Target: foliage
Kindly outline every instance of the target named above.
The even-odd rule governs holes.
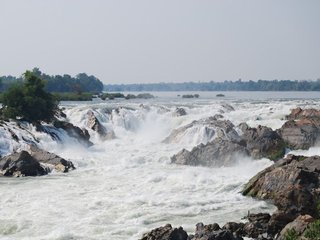
[[[304,238],[305,237],[308,239],[316,240],[320,240],[320,220],[316,220],[315,222],[309,224],[304,234]]]
[[[90,76],[85,73],[81,73],[72,78],[70,75],[64,74],[63,76],[57,75],[51,76],[41,72],[38,68],[35,68],[31,71],[34,75],[44,80],[46,83],[45,89],[50,92],[75,92],[79,94],[83,92],[101,92],[103,89],[103,83],[99,79],[94,76]],[[0,91],[4,91],[10,88],[10,84],[11,85],[18,82],[22,82],[24,78],[18,78],[11,76],[1,76],[2,84],[0,84]]]
[[[111,100],[117,98],[125,98],[125,95],[121,93],[104,93],[99,97],[103,100],[107,99],[107,98]]]
[[[53,93],[54,96],[60,101],[91,101],[92,99],[92,95],[93,94],[85,92],[87,93],[79,93],[81,94],[75,93]]]
[[[124,84],[106,85],[104,90],[113,92],[120,91],[186,91],[320,91],[320,79],[314,81],[310,81],[302,80],[304,81],[290,80],[274,80],[242,81],[240,78],[238,81],[208,82],[196,82],[174,83],[161,83],[139,84]]]
[[[3,94],[3,113],[5,117],[12,118],[22,118],[26,120],[31,122],[40,121],[44,121],[48,122],[52,120],[57,109],[58,102],[56,100],[53,95],[49,93],[44,90],[44,82],[38,77],[28,70],[24,75],[24,83],[17,83],[11,86],[9,90]]]
[[[284,237],[284,240],[296,240],[298,239],[298,235],[295,229],[289,229],[286,233]]]

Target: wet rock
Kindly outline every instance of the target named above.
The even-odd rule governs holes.
[[[228,230],[229,231],[234,234],[234,235],[240,237],[238,236],[243,236],[244,232],[243,227],[244,229],[245,224],[243,223],[229,222],[225,224],[222,229]]]
[[[234,141],[240,141],[240,138],[237,132],[235,131],[234,126],[230,121],[226,120],[220,120],[220,115],[214,115],[216,116],[198,120],[174,130],[171,133],[163,142],[166,143],[172,143],[180,141],[187,133],[193,131],[197,130],[202,129],[201,131],[207,139],[211,140],[216,137],[227,139]]]
[[[257,128],[253,128],[249,127],[246,123],[239,124],[239,127],[243,134],[240,136],[246,141],[246,147],[250,153],[252,157],[257,159],[265,157],[272,160],[276,160],[284,156],[285,152],[285,144],[283,140],[278,133],[270,128],[263,126],[258,126]]]
[[[320,132],[319,123],[309,119],[302,119],[297,121],[291,120],[287,121],[278,131],[280,135],[283,139],[287,145],[289,147],[293,149],[307,149],[315,145],[319,140],[320,136]]]
[[[284,227],[280,233],[279,237],[277,237],[277,240],[284,240],[286,239],[285,236],[287,234],[288,230],[294,230],[298,236],[302,236],[304,232],[309,224],[315,221],[315,219],[309,215],[300,215],[293,221],[289,223]]]
[[[62,111],[65,109],[62,109],[58,108],[55,112],[55,117],[59,119],[66,119],[67,115]]]
[[[197,223],[196,226],[195,234],[190,237],[191,239],[195,240],[208,238],[208,237],[212,232],[217,231],[221,229],[219,225],[217,223],[205,225],[201,222],[199,223]]]
[[[201,144],[189,151],[185,149],[176,154],[171,158],[171,162],[176,164],[197,166],[199,165],[213,167],[230,166],[236,163],[237,159],[239,159],[239,156],[248,156],[248,153],[245,147],[237,143],[232,142],[228,140],[220,139],[222,138],[218,138],[206,144]]]
[[[66,131],[69,136],[74,138],[78,140],[79,142],[88,147],[93,145],[93,144],[90,140],[89,142],[90,136],[87,130],[83,129],[81,129],[78,127],[68,122],[62,121],[54,121],[53,125],[57,128],[60,128]]]
[[[287,224],[294,220],[297,215],[295,212],[287,212],[280,210],[278,210],[274,213],[273,213],[269,222],[268,225],[267,233],[272,236],[274,236],[280,232]]]
[[[22,152],[12,154],[4,157],[0,160],[0,171],[3,176],[12,176],[16,177],[29,176],[39,176],[47,174],[49,170],[47,169],[43,166],[33,157],[27,152],[25,151],[20,151]]]
[[[320,156],[305,157],[303,156],[288,155],[287,157],[277,162],[268,168],[262,171],[252,178],[246,186],[243,192],[244,195],[248,195],[262,199],[270,199],[277,206],[279,210],[273,214],[268,224],[268,232],[273,234],[277,233],[288,223],[294,220],[299,215],[308,214],[316,218],[317,210],[317,205],[319,198]]]
[[[186,232],[184,231],[182,227],[173,229],[171,225],[169,224],[168,224],[163,227],[160,227],[152,230],[151,232],[145,233],[141,239],[142,240],[188,240],[188,236]]]
[[[291,120],[305,119],[306,118],[311,119],[315,119],[320,120],[320,110],[314,109],[301,109],[299,106],[298,108],[292,109],[290,114],[286,116],[286,119]]]
[[[100,122],[97,118],[92,111],[88,111],[87,114],[88,119],[87,120],[87,127],[97,132],[102,139],[105,140],[114,139],[115,137],[115,135],[113,131],[108,131]]]
[[[226,110],[230,112],[233,111],[235,111],[234,107],[229,104],[225,103],[225,104],[220,105]]]
[[[180,117],[178,116],[183,116],[187,115],[187,113],[185,109],[180,107],[176,108],[174,112],[174,116]]]
[[[75,169],[75,168],[72,162],[65,159],[57,155],[38,148],[34,146],[30,146],[30,155],[39,162],[44,164],[50,168],[51,170],[54,169],[57,171],[65,173]]]

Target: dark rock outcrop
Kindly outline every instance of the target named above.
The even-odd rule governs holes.
[[[316,217],[317,213],[317,204],[320,198],[320,190],[319,186],[320,174],[320,156],[314,156],[310,157],[289,155],[287,157],[277,162],[273,165],[254,176],[245,187],[242,194],[248,195],[262,199],[270,199],[278,207],[278,211],[273,214],[268,224],[268,233],[273,234],[277,233],[290,222],[294,220],[297,216],[307,214]]]
[[[270,128],[263,126],[258,126],[257,128],[253,128],[249,127],[246,123],[239,124],[239,127],[243,133],[241,136],[246,143],[246,147],[252,157],[257,159],[265,157],[272,160],[276,160],[284,156],[285,152],[285,144],[284,142],[278,133]]]
[[[48,152],[38,148],[34,146],[30,146],[30,155],[34,158],[39,162],[44,164],[51,169],[55,169],[56,171],[63,172],[65,173],[75,169],[75,168],[72,162],[65,159],[53,153]]]
[[[25,176],[38,176],[45,175],[49,173],[54,169],[60,172],[67,172],[75,168],[72,162],[64,159],[60,157],[55,154],[42,150],[34,146],[30,146],[30,152],[24,151],[13,153],[0,159],[0,171],[1,175],[6,176],[22,177]]]
[[[18,153],[14,153],[8,156],[3,157],[0,161],[0,170],[2,175],[5,176],[12,176],[16,177],[29,176],[39,176],[44,175],[48,173],[48,169],[47,169],[43,166],[33,157],[27,152],[26,151],[22,151]]]
[[[187,113],[185,109],[180,107],[177,107],[174,112],[174,116],[180,117],[178,116],[183,116],[187,115]]]
[[[114,139],[115,137],[115,135],[113,131],[108,131],[100,122],[97,118],[92,111],[88,111],[87,115],[88,119],[87,120],[87,127],[97,132],[99,135],[103,140]]]
[[[89,147],[90,146],[94,145],[93,144],[90,140],[89,142],[90,136],[87,130],[85,129],[81,129],[78,127],[68,122],[62,121],[54,121],[53,125],[57,128],[60,128],[66,131],[69,136],[74,138],[76,139],[82,144]]]
[[[171,225],[169,224],[168,224],[163,227],[160,227],[152,230],[151,232],[145,233],[141,239],[142,240],[188,240],[188,236],[186,232],[184,231],[182,227],[173,229]]]
[[[185,149],[176,154],[171,158],[171,162],[176,164],[197,166],[199,165],[204,166],[217,167],[226,166],[230,166],[234,164],[239,157],[239,155],[247,156],[248,153],[245,147],[238,143],[233,142],[229,140],[225,140],[220,138],[218,138],[206,144],[201,144],[189,151]]]
[[[320,140],[320,132],[319,123],[311,119],[302,119],[297,121],[293,120],[288,121],[278,130],[279,134],[283,139],[287,145],[289,147],[293,149],[307,149],[315,145],[317,143],[316,142]]]

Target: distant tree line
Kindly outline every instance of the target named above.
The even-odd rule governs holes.
[[[45,90],[49,92],[54,92],[58,93],[65,92],[73,92],[80,93],[87,92],[96,93],[94,92],[100,93],[103,89],[103,83],[99,79],[92,75],[89,76],[85,73],[80,73],[74,77],[67,74],[61,75],[55,75],[51,76],[41,72],[38,68],[34,68],[31,73],[40,78],[45,82]],[[11,85],[17,83],[21,83],[24,81],[23,77],[5,76],[0,77],[0,92],[9,89]]]
[[[210,82],[196,82],[174,83],[161,83],[139,84],[113,84],[105,85],[104,90],[113,92],[132,91],[320,91],[320,79],[313,81],[301,80],[303,81],[293,80],[274,80],[242,81],[240,78],[238,81]]]

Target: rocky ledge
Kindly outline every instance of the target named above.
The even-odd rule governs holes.
[[[49,173],[54,170],[60,172],[64,173],[75,169],[75,168],[72,162],[60,157],[56,154],[45,151],[33,146],[30,146],[30,149],[27,151],[16,152],[4,157],[0,158],[0,176],[13,177],[34,176],[38,176],[45,175]]]
[[[158,228],[144,235],[142,240],[217,240],[239,240],[248,237],[253,239],[266,240],[276,239],[279,240],[291,240],[304,239],[315,240],[320,239],[320,220],[316,220],[320,217],[319,200],[320,202],[320,156],[313,156],[309,157],[301,156],[289,155],[278,161],[271,166],[262,171],[252,178],[244,187],[243,194],[260,199],[272,201],[278,209],[272,216],[267,213],[249,214],[246,218],[247,222],[241,222],[237,223],[233,222],[226,223],[221,229],[217,223],[206,225],[199,223],[197,224],[195,234],[188,235],[182,228],[174,229],[169,225]]]

